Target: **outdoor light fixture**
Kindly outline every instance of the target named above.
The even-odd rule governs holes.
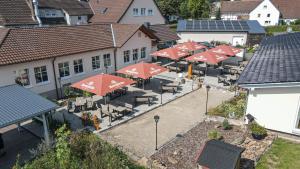
[[[156,125],[156,143],[155,150],[157,151],[158,150],[157,145],[157,139],[158,141],[157,136],[157,125],[159,121],[159,118],[161,118],[157,115],[155,115],[154,118]]]
[[[208,85],[206,85],[207,96],[206,101],[206,111],[205,113],[207,116],[208,112],[208,93],[211,87]]]

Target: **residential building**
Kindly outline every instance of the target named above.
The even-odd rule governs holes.
[[[300,19],[300,11],[299,13],[300,5],[300,1],[298,0],[272,0],[272,3],[277,7],[280,12],[280,19],[288,24],[295,21],[295,20]]]
[[[145,27],[140,25],[118,24],[95,24],[91,25],[71,26],[40,27],[34,28],[0,28],[0,77],[6,77],[0,79],[0,86],[3,86],[17,83],[39,94],[52,98],[63,95],[63,87],[87,77],[101,73],[112,73],[125,66],[140,61],[151,61],[150,53],[152,46],[157,39],[155,35]]]
[[[222,1],[221,6],[221,16],[222,20],[257,20],[262,26],[266,26],[277,25],[279,21],[280,16],[280,12],[276,5],[274,4],[272,0],[242,0],[240,1]]]
[[[239,169],[240,167],[240,163],[241,155],[245,149],[222,141],[216,140],[210,140],[205,143],[205,144],[200,150],[196,159],[196,161],[198,165],[198,169]]]
[[[225,21],[219,20],[179,20],[177,28],[177,33],[180,38],[179,42],[185,42],[190,40],[197,42],[207,42],[216,41],[229,43],[234,46],[241,45],[250,45],[259,44],[261,39],[265,36],[265,30],[257,21],[253,20],[242,21],[234,20],[223,20]]]
[[[269,37],[264,40],[240,76],[238,83],[239,86],[248,90],[248,95],[246,113],[252,115],[255,121],[266,128],[269,129],[286,133],[300,135],[300,66],[300,33],[291,33]]]

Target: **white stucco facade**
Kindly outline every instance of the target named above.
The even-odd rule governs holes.
[[[300,129],[296,126],[299,126],[300,109],[299,104],[300,106],[300,86],[295,87],[277,87],[259,88],[255,88],[249,91],[247,106],[247,113],[245,114],[250,114],[255,117],[255,120],[261,125],[268,129],[274,130],[287,133],[300,135]]]
[[[239,45],[245,45],[247,41],[247,32],[179,32],[177,33],[180,38],[179,43],[185,42],[191,40],[189,41],[201,42],[208,41],[206,42],[216,41],[220,41],[236,45],[236,44],[238,40]]]
[[[88,22],[88,16],[86,15],[78,16],[74,16],[70,15],[67,13],[65,13],[65,19],[68,25],[74,25],[87,24]]]
[[[280,13],[279,11],[273,4],[270,0],[265,0],[257,6],[254,10],[250,12],[249,16],[249,20],[256,20],[263,26],[268,26],[277,25],[279,21]]]
[[[134,0],[127,11],[121,19],[119,23],[128,24],[143,24],[147,22],[151,24],[151,25],[160,24],[165,24],[165,19],[162,15],[158,8],[155,4],[154,0]],[[134,9],[137,9],[137,13],[134,13]],[[146,12],[142,14],[142,10]]]

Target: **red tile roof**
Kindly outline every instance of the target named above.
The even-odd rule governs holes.
[[[249,0],[247,1],[222,1],[221,6],[221,13],[237,13],[235,12],[242,13],[249,13],[257,7],[262,1],[263,0]]]
[[[25,0],[0,0],[0,25],[5,25],[3,26],[10,25],[24,25],[37,24],[37,22],[32,15],[31,4],[27,3],[27,1]]]
[[[300,11],[299,13],[300,5],[300,0],[271,0],[275,7],[277,7],[281,13],[283,18],[286,19],[300,19]]]
[[[159,40],[163,42],[179,40],[180,38],[175,31],[172,31],[168,25],[162,25],[158,24],[160,25],[150,25],[150,27],[149,27],[153,32],[159,39]]]
[[[134,0],[90,0],[89,3],[94,13],[94,15],[90,20],[90,22],[95,23],[107,22],[110,23],[118,23],[119,21],[125,13],[130,6],[133,1]]]

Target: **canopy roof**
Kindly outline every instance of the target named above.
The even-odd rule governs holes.
[[[100,96],[104,96],[109,93],[113,92],[115,90],[131,84],[134,83],[136,83],[132,80],[128,79],[117,76],[106,74],[99,74],[101,75],[96,75],[85,79],[76,83],[73,84],[72,87],[80,89],[88,92],[93,93]]]
[[[222,61],[227,59],[228,57],[226,55],[218,54],[208,50],[208,51],[203,52],[195,54],[185,59],[188,61],[197,62],[205,62],[211,64],[216,64]]]
[[[218,45],[220,46],[215,46],[217,47],[213,48],[209,50],[215,53],[222,54],[230,56],[234,56],[242,51],[241,50],[241,49],[236,48],[228,45]]]
[[[173,46],[176,48],[180,50],[187,51],[194,51],[202,49],[207,48],[207,47],[201,44],[195,43],[197,42],[189,41],[187,42],[181,43],[177,45]]]
[[[155,56],[164,57],[174,60],[179,60],[181,58],[189,55],[189,53],[178,49],[176,48],[165,48],[167,49],[163,49],[155,52],[150,55]]]
[[[1,98],[0,107],[0,128],[13,124],[24,121],[43,114],[50,111],[56,109],[57,105],[50,101],[35,93],[34,93],[28,89],[18,85],[8,85],[10,86],[6,86],[0,87],[0,94]]]
[[[135,77],[141,78],[143,79],[147,79],[155,75],[159,74],[168,70],[168,69],[165,68],[157,65],[155,64],[141,62],[133,65],[128,66],[117,71],[119,73],[129,75]]]

